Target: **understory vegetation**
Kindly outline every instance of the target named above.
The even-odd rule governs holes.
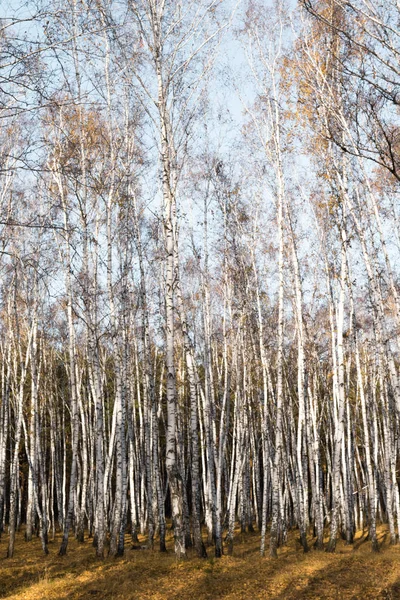
[[[298,534],[290,534],[287,545],[281,548],[279,561],[261,558],[259,552],[259,537],[257,533],[242,534],[238,530],[234,556],[223,555],[218,561],[212,555],[206,559],[198,559],[194,550],[189,550],[187,560],[178,561],[173,553],[174,545],[171,530],[167,532],[168,553],[139,549],[145,542],[145,537],[132,547],[127,537],[125,557],[100,560],[93,554],[92,539],[82,544],[71,538],[69,554],[63,557],[57,555],[61,535],[49,542],[50,554],[43,558],[40,540],[36,537],[29,545],[25,541],[22,533],[16,537],[16,553],[14,558],[3,562],[0,568],[0,597],[12,600],[86,600],[91,597],[100,600],[183,600],[189,599],[210,600],[221,598],[235,600],[251,598],[258,600],[396,600],[400,594],[400,579],[398,571],[400,546],[390,546],[387,528],[378,527],[377,536],[381,553],[372,555],[365,531],[356,534],[353,547],[342,540],[338,541],[336,554],[316,552],[302,553]]]

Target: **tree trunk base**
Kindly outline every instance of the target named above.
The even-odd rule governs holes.
[[[305,532],[302,532],[300,535],[300,542],[303,548],[304,553],[310,552],[309,551],[309,546],[308,548],[307,538]]]
[[[328,543],[326,550],[327,553],[334,553],[336,548],[336,539],[333,539],[331,538]]]

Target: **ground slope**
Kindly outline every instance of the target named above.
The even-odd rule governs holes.
[[[279,560],[259,557],[259,534],[237,535],[233,556],[224,556],[219,560],[212,558],[200,560],[191,555],[187,561],[176,562],[172,550],[172,539],[168,538],[170,552],[163,554],[128,547],[124,558],[96,560],[90,540],[80,545],[72,538],[67,557],[57,557],[59,538],[50,543],[50,555],[42,556],[39,539],[27,544],[23,538],[23,533],[19,534],[14,559],[0,558],[0,597],[18,600],[86,600],[91,598],[109,600],[145,600],[252,599],[285,600],[340,599],[367,600],[400,600],[400,546],[389,546],[387,531],[383,527],[379,532],[380,552],[374,556],[364,536],[358,535],[353,546],[347,546],[340,540],[335,555],[313,550],[304,556],[293,532],[286,546],[280,550]],[[5,535],[0,544],[0,557],[5,555],[7,542]]]

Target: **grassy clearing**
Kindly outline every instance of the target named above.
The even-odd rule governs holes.
[[[353,547],[347,546],[341,540],[334,555],[316,551],[303,555],[294,533],[290,536],[287,547],[280,549],[279,560],[259,557],[259,534],[237,535],[233,556],[224,556],[219,560],[212,558],[200,560],[191,555],[186,561],[176,561],[172,551],[172,537],[168,539],[169,552],[165,554],[143,550],[130,550],[129,538],[124,558],[96,560],[90,540],[81,545],[71,538],[67,557],[57,557],[59,538],[50,544],[50,555],[42,556],[39,539],[25,543],[22,532],[18,536],[14,559],[1,559],[0,576],[0,597],[18,600],[87,600],[91,598],[112,600],[139,599],[163,600],[167,599],[186,600],[230,598],[236,599],[307,600],[317,599],[400,600],[400,546],[390,547],[386,530],[382,527],[379,532],[380,554],[373,555],[364,535],[358,534]],[[0,542],[0,556],[6,553],[6,537]]]

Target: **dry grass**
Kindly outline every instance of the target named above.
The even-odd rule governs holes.
[[[130,550],[129,538],[124,558],[96,560],[90,541],[79,545],[74,539],[70,540],[68,555],[62,558],[57,556],[59,538],[50,544],[50,555],[42,556],[39,539],[26,543],[21,532],[18,537],[14,559],[1,559],[0,578],[0,597],[18,600],[70,600],[105,599],[109,600],[142,599],[163,600],[167,599],[186,600],[229,598],[235,599],[308,600],[317,599],[400,600],[400,547],[388,545],[386,529],[379,530],[380,554],[373,555],[365,538],[359,534],[352,548],[339,541],[335,555],[314,551],[304,555],[300,549],[295,534],[291,535],[287,546],[281,549],[279,560],[259,557],[259,534],[237,535],[233,556],[224,556],[219,560],[212,558],[200,560],[191,555],[187,561],[176,561],[172,551],[172,538],[168,539],[170,551],[166,554],[144,550]],[[0,556],[6,553],[6,537],[0,543]]]

